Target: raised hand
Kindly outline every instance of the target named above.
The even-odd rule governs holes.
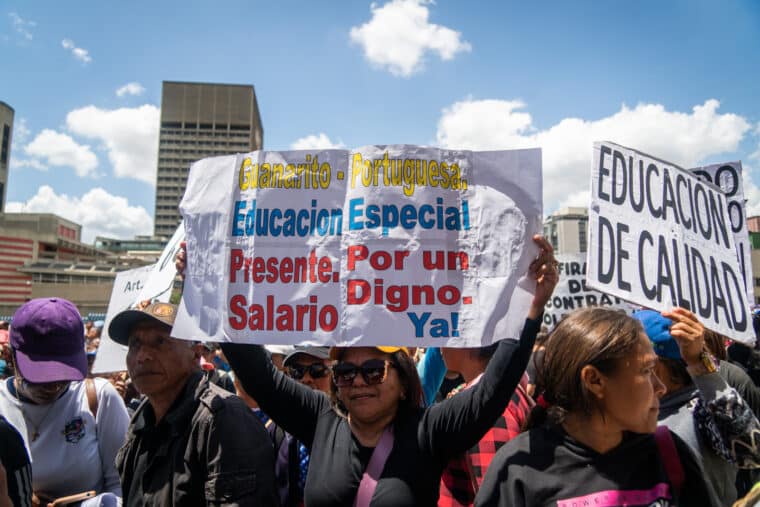
[[[549,300],[559,280],[558,262],[554,256],[553,247],[542,235],[534,235],[533,240],[540,249],[539,254],[536,259],[534,259],[529,268],[529,275],[536,280],[536,289],[529,313],[528,318],[533,319],[538,318],[542,313],[546,304]]]

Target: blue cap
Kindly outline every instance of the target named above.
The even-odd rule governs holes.
[[[652,343],[655,352],[658,356],[678,360],[682,360],[680,350],[677,343],[670,333],[670,328],[673,323],[670,319],[663,317],[660,312],[649,310],[642,310],[634,312],[633,317],[641,322],[648,337]]]

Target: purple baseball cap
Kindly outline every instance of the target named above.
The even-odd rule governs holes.
[[[84,328],[82,319],[75,305],[69,301],[61,298],[40,298],[29,301],[20,307],[14,314],[10,331],[10,343],[15,352],[17,368],[26,380],[33,383],[41,383],[82,380],[87,374],[88,367],[84,343]]]

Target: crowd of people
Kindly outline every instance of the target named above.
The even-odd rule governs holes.
[[[77,504],[85,507],[195,505],[266,506],[563,506],[752,506],[760,493],[754,486],[760,466],[760,352],[708,331],[690,310],[678,307],[664,313],[643,309],[631,315],[607,308],[585,308],[570,313],[550,332],[542,328],[543,310],[560,278],[551,244],[536,236],[540,253],[528,270],[537,285],[519,337],[496,336],[488,347],[427,349],[398,346],[354,347],[303,347],[200,343],[171,336],[178,306],[149,301],[113,316],[107,329],[109,338],[127,347],[126,371],[100,376],[90,374],[104,323],[83,321],[75,305],[61,298],[34,299],[19,307],[8,326],[0,324],[0,507]],[[177,255],[178,272],[184,273],[185,250]]]

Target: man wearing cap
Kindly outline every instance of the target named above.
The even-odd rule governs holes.
[[[123,443],[128,424],[128,416],[122,400],[106,379],[85,380],[87,363],[84,347],[84,327],[78,310],[71,302],[58,298],[42,298],[29,301],[16,311],[10,333],[10,342],[17,375],[0,382],[0,411],[21,433],[31,456],[34,492],[41,501],[92,491],[98,495],[82,504],[86,506],[115,506],[122,492],[114,462],[115,456]]]
[[[115,316],[109,326],[109,336],[117,342],[128,346],[127,367],[134,386],[146,399],[135,412],[129,430],[126,443],[116,459],[124,493],[124,506],[186,506],[203,505],[268,506],[277,504],[274,488],[272,444],[262,424],[239,398],[209,382],[200,369],[200,348],[192,342],[170,337],[177,309],[175,304],[153,303],[141,310],[127,310]]]

